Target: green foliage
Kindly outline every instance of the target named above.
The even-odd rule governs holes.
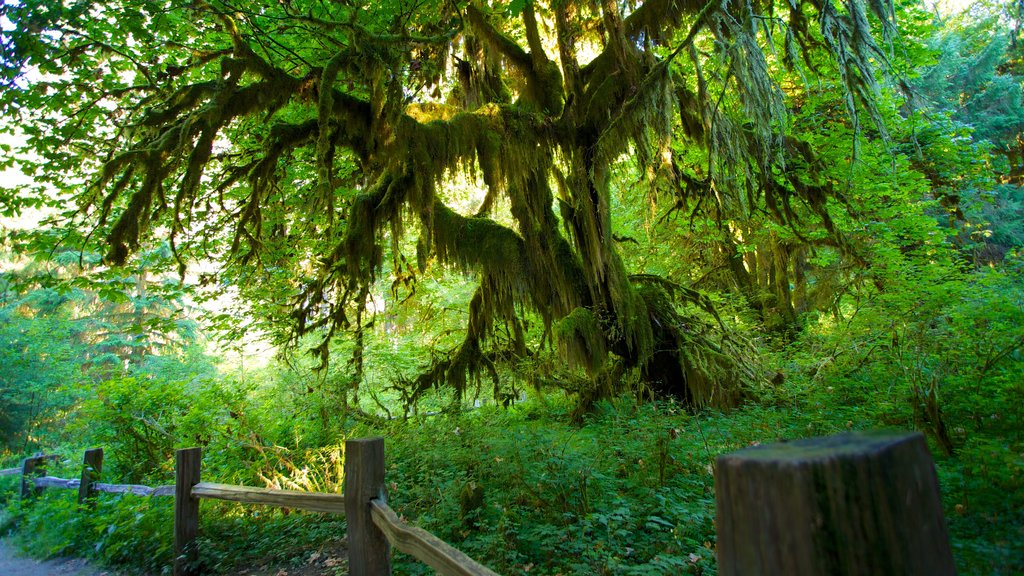
[[[936,111],[952,112],[956,121],[971,126],[979,139],[989,141],[1002,148],[1010,144],[1015,137],[1024,130],[1024,107],[1022,103],[1021,79],[1007,72],[1005,66],[1008,59],[1007,50],[1011,47],[1004,25],[1003,16],[993,9],[979,6],[977,12],[946,23],[931,40],[932,48],[940,55],[935,65],[926,69],[916,84],[921,94]]]
[[[205,522],[199,541],[201,554],[200,563],[205,570],[214,574],[236,574],[247,569],[256,569],[269,574],[318,569],[317,574],[340,576],[347,574],[347,555],[342,543],[346,530],[345,521],[332,515],[273,510],[212,502],[204,505],[203,512],[207,518],[218,518],[218,522]]]
[[[187,381],[165,379],[152,376],[113,378],[97,386],[95,395],[81,407],[82,427],[94,444],[110,450],[108,459],[118,473],[132,483],[140,483],[149,478],[161,479],[173,474],[173,448],[206,443],[204,438],[214,430],[213,425],[219,418],[223,410],[221,402],[211,402],[201,383],[197,386]]]
[[[491,2],[496,14],[443,2],[320,3],[295,0],[240,8],[224,4],[63,6],[41,1],[0,4],[0,17],[27,26],[1,30],[4,130],[16,124],[38,155],[1,160],[37,177],[34,190],[0,191],[0,213],[58,203],[48,184],[79,202],[63,228],[7,234],[0,288],[0,436],[6,461],[37,447],[106,448],[105,480],[167,484],[175,447],[203,446],[205,480],[333,493],[343,483],[343,439],[374,433],[387,436],[390,504],[403,515],[504,574],[714,574],[714,456],[755,443],[881,426],[923,430],[935,449],[945,508],[961,573],[1024,572],[1019,526],[1024,524],[1024,270],[1019,160],[1011,146],[1024,125],[1016,61],[989,3],[975,10],[986,18],[937,22],[909,3],[898,3],[898,36],[883,2],[776,6],[787,18],[761,19],[742,3],[709,4],[699,15],[671,12],[692,4],[647,0],[616,19],[593,3]],[[46,554],[75,553],[158,573],[170,559],[166,501],[101,496],[95,513],[83,514],[60,491],[20,504],[1,479],[10,525]],[[338,550],[344,522],[322,516],[204,503],[203,566],[217,574],[268,564],[296,567]],[[217,264],[198,278],[200,302],[241,296],[207,322],[239,354],[259,332],[284,350],[269,367],[225,372],[197,348],[181,281],[165,274],[190,259]],[[561,38],[609,47],[591,63],[558,71],[544,51]],[[745,405],[727,414],[701,408],[724,384],[743,381]],[[94,238],[105,235],[113,262],[138,254],[121,268],[102,269]],[[866,59],[884,60],[904,78],[876,78]],[[627,41],[599,28],[612,24],[644,35]],[[651,390],[674,392],[690,405],[650,399]],[[581,20],[562,25],[554,12],[571,5]],[[428,573],[421,564],[399,557],[402,573]],[[530,28],[534,12],[558,29]],[[169,242],[146,248],[147,229]],[[879,45],[850,23],[873,26]],[[905,99],[909,83],[924,100]]]
[[[20,453],[28,452],[50,442],[58,443],[66,437],[59,432],[63,429],[66,411],[80,399],[89,380],[82,370],[86,347],[76,344],[79,327],[66,318],[43,315],[27,317],[8,306],[0,309],[0,412],[0,445]]]
[[[27,501],[12,498],[7,505],[7,528],[16,527],[17,542],[37,557],[74,556],[94,558],[103,564],[129,566],[144,574],[160,574],[169,566],[173,555],[173,498],[142,498],[131,495],[99,495],[94,509],[88,510],[77,505],[76,491],[53,489]],[[77,453],[63,465],[49,468],[48,474],[64,478],[76,477],[80,472]]]
[[[944,451],[951,452],[974,433],[1019,435],[1019,403],[1009,400],[1021,392],[1018,383],[1024,368],[1019,361],[1024,341],[1020,328],[1024,318],[1020,277],[993,271],[965,275],[948,269],[939,277],[926,270],[908,271],[896,291],[850,300],[857,308],[849,318],[822,318],[817,326],[812,326],[796,348],[819,356],[813,369],[816,379],[825,366],[830,374],[838,374],[846,394],[873,399],[878,392],[887,392],[881,406],[894,410],[886,420],[890,423],[921,428],[934,436]]]
[[[940,194],[949,194],[956,214],[965,220],[960,241],[973,255],[978,264],[1000,262],[1009,250],[1022,248],[1019,231],[1024,225],[1020,207],[1023,161],[1021,135],[1024,131],[1024,86],[1014,50],[1020,51],[1011,41],[1003,8],[999,3],[977,3],[969,11],[943,22],[929,42],[939,56],[933,65],[923,68],[921,77],[915,82],[918,93],[927,105],[932,125],[953,124],[957,126],[954,142],[967,143],[972,135],[976,147],[984,156],[986,182],[973,176],[980,157],[975,153],[969,163],[941,152],[950,150],[950,143],[931,139],[933,128],[925,126],[921,132],[923,153],[934,163],[932,170],[925,169]]]
[[[895,303],[872,302],[846,321],[849,331],[839,332],[827,317],[778,354],[777,366],[785,376],[760,402],[726,414],[708,410],[695,415],[672,403],[640,403],[630,398],[599,402],[582,424],[573,424],[574,402],[560,394],[537,397],[507,409],[488,407],[458,415],[424,416],[378,424],[349,425],[345,437],[384,434],[387,442],[389,502],[399,513],[501,573],[574,574],[715,574],[713,461],[717,455],[756,443],[884,426],[914,427],[913,377],[894,376],[897,349],[871,350],[892,335]],[[945,363],[951,377],[941,383],[942,408],[954,432],[955,456],[937,458],[944,503],[960,571],[1011,574],[1024,565],[1015,543],[1015,525],[1019,525],[1024,464],[1019,410],[1007,398],[1019,397],[1022,365],[1019,351],[993,358],[1006,348],[988,349],[965,331],[992,330],[990,343],[1005,342],[999,331],[1012,330],[1020,310],[1019,283],[996,278],[963,287],[985,306],[957,316],[958,302],[946,302],[951,328],[917,334],[910,327],[901,332],[903,362],[917,365]],[[190,388],[179,383],[111,383],[112,391],[138,390],[128,410],[151,407],[151,414],[189,445],[196,430],[205,433],[204,479],[333,492],[340,486],[340,438],[315,449],[316,436],[287,438],[290,405],[270,399],[289,398],[273,385],[231,397],[239,382],[227,380]],[[153,571],[169,559],[159,543],[168,541],[169,509],[152,499],[102,496],[96,517],[72,510],[73,493],[55,490],[29,505],[8,504],[20,534],[44,544],[47,552],[77,553]],[[288,569],[343,555],[338,542],[345,523],[321,515],[280,512],[227,504],[204,504],[202,563],[213,573],[230,573],[267,564]],[[398,556],[397,570],[411,574],[428,573],[423,564]],[[103,473],[106,481],[125,481],[123,464],[115,464]],[[155,485],[170,481],[167,465],[146,479]],[[118,463],[117,452],[133,449],[126,443],[108,449],[108,459]],[[985,360],[991,361],[978,391],[973,388]],[[88,419],[99,429],[112,425],[91,414]],[[133,546],[147,550],[147,555],[124,555]],[[179,410],[158,411],[157,401]],[[75,475],[71,465],[55,473]]]
[[[887,291],[875,294],[854,292],[845,299],[845,315],[818,317],[794,343],[779,353],[780,378],[785,377],[784,398],[825,421],[839,422],[847,418],[853,426],[871,425],[921,430],[927,434],[934,449],[956,557],[963,573],[1017,573],[1024,563],[1011,544],[1020,537],[1006,530],[1005,525],[1019,524],[1024,503],[1021,499],[1024,416],[1020,401],[1024,376],[1024,285],[1019,271],[986,270],[970,272],[933,263],[903,269],[896,277],[887,277]]]
[[[12,232],[6,239],[15,250],[4,250],[0,274],[0,396],[5,400],[0,411],[0,443],[19,452],[63,443],[67,417],[82,399],[93,397],[95,385],[102,380],[137,371],[159,370],[165,358],[191,353],[194,360],[195,324],[184,315],[183,295],[179,283],[150,279],[147,271],[166,262],[168,253],[159,249],[142,255],[132,276],[123,275],[129,271],[96,271],[88,262],[89,256],[61,249],[44,260],[37,251],[53,239],[44,234]]]
[[[674,566],[686,573],[709,573],[713,538],[713,503],[709,459],[693,455],[700,436],[684,440],[678,426],[695,421],[672,405],[637,407],[628,401],[615,405],[603,404],[581,429],[568,424],[572,404],[559,402],[548,407],[529,404],[506,410],[485,409],[456,419],[430,418],[388,428],[390,498],[395,509],[503,574],[525,571],[547,574],[624,573],[662,573]],[[483,504],[470,511],[473,523],[468,525],[460,496],[470,484],[480,489]],[[418,574],[421,570],[415,564],[402,564],[402,569]],[[492,433],[499,426],[503,434]]]

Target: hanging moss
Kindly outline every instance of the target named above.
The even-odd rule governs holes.
[[[524,258],[525,250],[522,238],[509,229],[485,218],[465,218],[438,201],[433,210],[434,223],[433,232],[435,251],[441,261],[455,265],[465,270],[479,270],[490,280],[490,285],[484,294],[487,299],[504,302],[506,308],[515,303],[524,303],[531,280],[527,275]]]
[[[863,116],[882,130],[873,62],[885,62],[886,52],[870,35],[870,14],[880,21],[883,40],[894,38],[889,0],[768,4],[735,1],[647,0],[636,6],[606,1],[526,3],[516,23],[502,22],[480,1],[413,7],[396,29],[369,29],[383,14],[341,22],[303,21],[315,38],[300,54],[276,49],[271,63],[249,46],[260,30],[242,30],[229,13],[212,16],[231,46],[193,56],[195,78],[214,78],[180,87],[177,71],[129,121],[131,139],[103,168],[85,201],[100,204],[100,223],[117,218],[108,235],[111,262],[123,262],[174,197],[171,236],[193,226],[187,215],[203,197],[211,165],[225,168],[212,190],[228,198],[220,204],[236,227],[231,251],[245,261],[268,252],[267,240],[281,242],[285,207],[327,214],[309,229],[335,245],[330,254],[318,254],[315,277],[299,298],[299,331],[323,327],[329,334],[317,351],[326,355],[334,331],[347,325],[346,306],[355,307],[357,340],[366,292],[380,272],[387,242],[398,261],[409,224],[418,231],[417,262],[422,272],[432,261],[476,274],[481,284],[470,305],[466,337],[457,349],[441,353],[410,390],[447,383],[461,393],[470,379],[497,372],[488,360],[495,324],[516,324],[524,309],[538,312],[566,358],[593,378],[635,368],[658,387],[697,405],[732,402],[750,380],[750,355],[733,339],[707,299],[690,290],[629,275],[612,239],[612,169],[624,154],[636,158],[635,175],[648,180],[653,200],[663,191],[718,220],[764,206],[774,220],[795,226],[798,214],[811,213],[834,236],[828,200],[841,197],[828,181],[803,174],[823,171],[810,147],[791,136],[772,54],[764,52],[776,25],[789,25],[783,64],[798,72],[800,51],[808,69],[822,58],[807,56],[816,45],[834,60],[857,133]],[[446,178],[458,171],[480,177],[487,193],[476,218],[459,215],[438,200]],[[275,125],[265,139],[234,154],[214,155],[214,143],[238,135],[228,128],[240,117],[272,124],[280,116],[296,123]],[[707,152],[707,164],[683,174],[672,155],[673,129],[681,121],[688,143]],[[300,147],[314,160],[315,189],[281,186]],[[336,190],[340,159],[355,163],[350,184],[358,196]],[[486,217],[500,198],[507,201],[514,223],[505,226]],[[602,52],[582,67],[578,55],[589,42]],[[611,378],[589,392],[609,394]],[[557,61],[546,53],[553,39],[559,48]],[[307,322],[307,316],[325,308],[328,316]],[[304,195],[299,202],[280,202],[287,194]],[[559,220],[551,181],[557,180]],[[781,303],[793,298],[784,290],[776,291]],[[318,45],[336,52],[316,55]],[[438,77],[449,68],[457,78]],[[460,92],[444,93],[456,81]],[[614,356],[623,369],[608,366]]]
[[[113,264],[123,264],[132,250],[136,249],[141,236],[147,232],[155,198],[163,198],[164,181],[177,171],[183,159],[184,166],[175,196],[172,235],[181,229],[180,213],[190,213],[204,171],[211,160],[214,143],[219,132],[236,117],[249,115],[259,111],[272,113],[286,103],[296,82],[286,75],[278,75],[269,80],[239,87],[236,80],[242,71],[229,72],[229,80],[193,85],[177,92],[163,111],[147,113],[147,122],[158,123],[162,118],[164,123],[126,152],[117,156],[105,165],[100,178],[93,189],[101,192],[118,173],[127,174],[132,171],[145,174],[139,189],[133,192],[126,208],[118,217],[107,238],[111,248],[106,258]],[[100,219],[105,220],[110,214],[120,190],[119,183],[103,204]]]
[[[756,383],[755,367],[757,363],[751,348],[727,332],[725,326],[716,326],[697,316],[679,314],[670,294],[661,282],[646,276],[635,286],[651,315],[651,323],[655,328],[656,351],[640,371],[661,392],[674,395],[695,406],[714,406],[720,408],[733,408]],[[689,300],[694,294],[689,292],[685,297]]]
[[[632,365],[643,365],[651,358],[656,344],[652,323],[657,317],[652,315],[643,296],[633,285],[628,278],[623,264],[616,253],[609,258],[613,261],[609,267],[608,285],[618,329]]]
[[[466,13],[475,32],[496,52],[503,56],[511,69],[521,77],[520,90],[523,95],[523,107],[530,107],[546,114],[558,114],[561,110],[564,97],[561,73],[558,66],[548,58],[543,50],[537,37],[537,24],[532,6],[528,4],[522,15],[528,36],[531,40],[531,52],[527,52],[516,43],[499,32],[479,9],[472,3],[467,6]]]
[[[115,265],[123,265],[126,261],[130,251],[138,248],[140,237],[147,229],[150,219],[150,212],[155,194],[160,182],[160,172],[147,174],[142,187],[133,193],[126,209],[118,218],[107,237],[107,242],[111,246],[104,260]]]
[[[401,194],[394,191],[404,189],[408,180],[393,177],[389,174],[381,178],[370,192],[359,195],[353,201],[349,209],[347,227],[343,241],[336,248],[331,261],[344,262],[346,274],[352,284],[368,285],[374,281],[383,259],[383,251],[378,241],[380,229],[389,222],[400,221]]]
[[[599,320],[590,310],[581,307],[575,309],[568,315],[557,321],[554,327],[554,332],[560,355],[571,367],[582,368],[593,378],[600,373],[607,360],[608,353],[604,330]]]

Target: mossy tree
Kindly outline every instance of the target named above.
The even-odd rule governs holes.
[[[393,270],[412,278],[434,264],[473,270],[479,279],[461,346],[436,360],[415,383],[418,391],[445,382],[461,393],[470,375],[495,372],[492,335],[496,325],[510,328],[512,355],[529,354],[520,318],[528,312],[543,318],[545,343],[554,343],[569,363],[587,373],[599,395],[626,370],[634,370],[654,388],[696,405],[733,403],[751,372],[726,334],[679,313],[674,296],[713,310],[702,295],[654,276],[629,273],[612,232],[610,188],[621,175],[611,168],[625,154],[637,159],[628,177],[645,181],[643,201],[709,206],[725,238],[732,218],[760,211],[780,225],[798,227],[797,214],[838,237],[825,204],[838,195],[829,180],[818,178],[820,159],[788,119],[787,97],[826,77],[841,87],[846,121],[857,137],[868,128],[884,136],[874,64],[886,62],[896,30],[888,0],[761,2],[670,0],[355,1],[265,0],[251,3],[124,0],[99,4],[31,0],[3,6],[3,109],[39,155],[21,160],[38,177],[76,195],[75,217],[106,237],[108,262],[122,265],[148,236],[167,236],[183,267],[189,259],[222,258],[248,279],[243,291],[289,304],[275,309],[300,334],[321,329],[326,337],[316,351],[326,361],[330,340],[345,329],[361,340],[370,288],[390,255]],[[487,191],[478,207],[464,214],[445,203],[445,183],[460,172]],[[405,236],[417,236],[415,268],[403,250]],[[500,206],[512,215],[506,224],[493,217]]]

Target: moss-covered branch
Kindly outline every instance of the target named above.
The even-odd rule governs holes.
[[[524,95],[543,112],[550,114],[556,114],[561,111],[563,98],[562,77],[557,65],[549,59],[541,47],[534,12],[531,5],[522,13],[527,31],[528,40],[533,46],[532,51],[528,53],[520,46],[495,28],[480,9],[471,3],[467,8],[467,16],[474,30],[490,48],[502,56],[525,78]]]
[[[175,229],[180,227],[179,215],[189,212],[203,173],[210,159],[214,142],[220,130],[235,118],[251,115],[257,111],[274,111],[284,104],[290,96],[295,84],[287,79],[275,83],[265,82],[239,87],[230,82],[221,84],[212,92],[205,90],[188,93],[193,95],[199,92],[208,93],[209,97],[203,106],[184,106],[180,102],[168,108],[181,111],[181,115],[154,135],[136,144],[126,153],[118,156],[105,167],[97,186],[100,191],[113,176],[131,166],[134,171],[145,175],[138,189],[133,192],[127,209],[119,215],[107,238],[111,248],[106,258],[114,264],[123,264],[130,250],[138,246],[140,235],[146,231],[150,218],[149,210],[153,205],[154,198],[162,194],[165,182],[184,160],[184,169],[174,201]],[[104,203],[101,221],[109,215],[116,197],[108,196]],[[191,113],[183,113],[188,108],[194,109]]]
[[[157,222],[174,236],[207,225],[211,203],[220,210],[233,263],[275,261],[302,278],[286,289],[295,298],[298,332],[322,331],[317,353],[324,360],[332,337],[355,317],[354,339],[361,343],[365,301],[390,251],[402,283],[438,264],[472,272],[479,279],[462,345],[441,356],[413,389],[443,381],[462,391],[468,377],[497,369],[484,360],[497,326],[517,323],[522,311],[537,312],[565,359],[593,378],[617,377],[631,370],[662,389],[699,404],[732,396],[746,376],[721,323],[700,294],[632,276],[615,240],[617,203],[614,192],[642,180],[652,206],[668,190],[678,204],[719,223],[758,211],[779,222],[795,224],[800,216],[835,235],[828,203],[844,196],[819,174],[829,170],[791,131],[782,81],[786,65],[797,75],[800,57],[827,73],[831,57],[856,129],[859,113],[879,123],[874,65],[885,62],[886,50],[871,37],[869,16],[881,22],[882,38],[890,38],[891,5],[885,0],[854,0],[842,7],[830,0],[774,5],[736,1],[684,0],[527,2],[515,22],[503,22],[481,2],[404,4],[399,15],[391,4],[327,5],[304,14],[287,1],[238,12],[200,2],[187,13],[203,17],[203,41],[191,57],[184,41],[151,95],[129,113],[126,143],[115,145],[84,199],[109,229],[110,261],[121,264]],[[441,202],[453,172],[478,180],[487,193],[476,217],[462,215]],[[419,234],[416,272],[402,253],[409,233]],[[676,156],[680,134],[705,157]],[[280,247],[307,233],[300,250]],[[694,305],[699,322],[679,311]],[[580,57],[601,50],[582,68]],[[732,246],[728,263],[741,267]],[[636,166],[622,168],[625,157],[636,158]],[[771,50],[786,43],[784,57]]]

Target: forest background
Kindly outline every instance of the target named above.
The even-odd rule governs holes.
[[[163,485],[172,479],[174,448],[204,447],[204,478],[219,482],[320,491],[341,489],[344,439],[373,434],[387,437],[391,507],[502,574],[715,574],[713,458],[755,443],[885,426],[925,432],[936,460],[956,561],[963,574],[1024,574],[1024,34],[1024,2],[981,1],[955,12],[912,1],[776,3],[449,1],[190,3],[131,0],[104,2],[0,2],[3,236],[0,240],[0,468],[36,451],[59,452],[75,462],[85,447],[106,449],[105,479]],[[59,492],[23,504],[13,482],[0,480],[1,528],[40,555],[77,554],[131,571],[159,574],[170,566],[172,510],[166,501],[105,496],[88,516]],[[336,573],[344,521],[319,515],[204,504],[201,563],[213,573],[251,569]],[[426,569],[398,557],[402,574]]]

